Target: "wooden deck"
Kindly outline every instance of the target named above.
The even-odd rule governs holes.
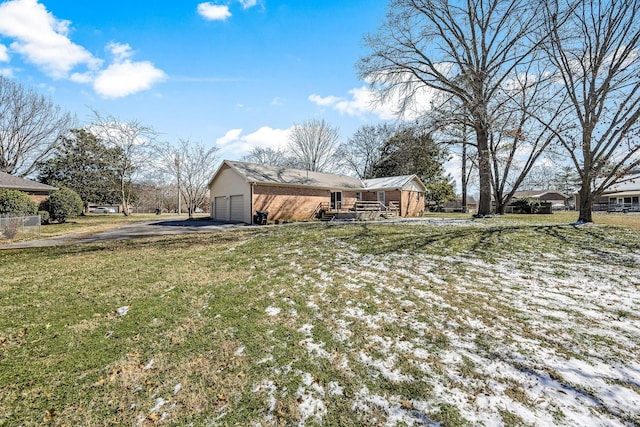
[[[397,205],[392,202],[387,206],[379,202],[357,202],[349,208],[332,209],[328,203],[320,203],[311,217],[322,221],[345,220],[374,220],[384,218],[394,218],[399,216],[400,211]]]

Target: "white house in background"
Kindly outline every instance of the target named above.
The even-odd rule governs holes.
[[[606,203],[606,207],[608,211],[631,211],[640,212],[640,173],[636,173],[634,174],[626,175],[603,193],[602,197]]]

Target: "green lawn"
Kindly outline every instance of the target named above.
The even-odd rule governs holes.
[[[0,251],[0,425],[292,425],[427,425],[438,422],[445,426],[494,424],[515,425],[640,425],[640,229],[603,225],[570,226],[574,216],[503,217],[469,222],[468,217],[433,217],[430,224],[288,224],[201,235],[52,248]]]

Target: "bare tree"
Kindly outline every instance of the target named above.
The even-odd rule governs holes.
[[[638,123],[640,116],[640,0],[613,1],[597,0],[582,0],[572,4],[550,0],[547,9],[548,32],[551,36],[547,45],[549,59],[556,69],[559,83],[566,92],[573,119],[573,129],[557,131],[557,136],[580,176],[579,203],[579,221],[592,222],[592,206],[594,199],[621,177],[640,164],[640,127]],[[554,22],[562,22],[562,26],[555,25]]]
[[[491,115],[495,118],[491,127],[489,146],[492,165],[491,164],[493,197],[496,205],[496,212],[504,213],[513,196],[531,172],[541,157],[552,154],[549,148],[556,139],[554,130],[558,131],[563,125],[563,118],[566,113],[561,100],[562,96],[552,92],[550,74],[544,67],[544,61],[535,61],[522,73],[513,76],[508,86],[496,94],[495,101],[490,103],[493,108]],[[545,120],[544,124],[539,120],[542,116]]]
[[[159,160],[161,168],[176,180],[179,188],[180,194],[186,202],[189,218],[192,218],[197,208],[204,208],[208,195],[208,183],[215,172],[218,148],[214,146],[208,148],[201,142],[192,142],[187,139],[181,139],[177,147],[166,144],[160,146],[158,150],[160,154]]]
[[[365,41],[372,52],[358,62],[359,76],[370,82],[382,101],[393,99],[399,95],[401,101],[400,110],[406,111],[414,107],[418,94],[426,88],[446,93],[456,98],[464,109],[474,130],[477,148],[480,192],[478,215],[490,214],[491,208],[491,173],[489,138],[493,119],[489,106],[492,99],[521,68],[526,66],[542,40],[531,38],[542,22],[535,16],[540,3],[527,0],[468,0],[461,2],[451,2],[447,0],[392,0],[388,8],[387,19],[377,34],[365,36]]]
[[[124,122],[112,116],[104,116],[94,110],[95,122],[88,126],[87,130],[102,140],[106,146],[117,150],[118,154],[112,160],[124,216],[130,215],[129,209],[134,189],[132,185],[137,173],[141,171],[146,164],[151,154],[151,148],[156,143],[157,132],[152,128],[134,120]]]
[[[331,126],[323,120],[312,119],[299,124],[295,124],[291,130],[288,147],[291,155],[299,166],[309,171],[328,172],[336,170],[339,165],[337,155],[339,135],[339,128]]]
[[[74,119],[70,113],[62,111],[60,107],[53,104],[50,99],[31,90],[26,90],[19,84],[12,80],[0,75],[0,171],[19,176],[25,176],[33,172],[39,163],[47,159],[56,145],[59,138],[68,133],[70,129],[74,127]]]
[[[271,148],[253,147],[249,153],[240,159],[245,162],[271,166],[281,166],[285,167],[290,165],[292,161],[286,155],[285,151]]]
[[[461,195],[461,205],[466,208],[468,204],[468,188],[473,179],[473,175],[477,170],[477,149],[474,136],[470,134],[473,130],[468,117],[458,100],[450,95],[442,93],[435,97],[432,107],[422,119],[427,127],[432,129],[434,140],[441,144],[447,146],[452,157],[460,159]]]
[[[396,126],[384,123],[376,125],[362,125],[347,142],[340,145],[339,151],[343,161],[352,173],[353,172],[361,179],[373,178],[373,167],[381,158],[383,145],[398,131]]]

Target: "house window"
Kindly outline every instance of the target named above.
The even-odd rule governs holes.
[[[356,192],[356,201],[360,202],[361,200],[362,202],[362,193],[360,192]]]
[[[377,194],[377,201],[384,205],[385,203],[385,192],[383,191],[378,191]]]
[[[334,210],[338,210],[342,208],[342,192],[338,191],[334,191],[336,192],[331,192],[331,209]]]

